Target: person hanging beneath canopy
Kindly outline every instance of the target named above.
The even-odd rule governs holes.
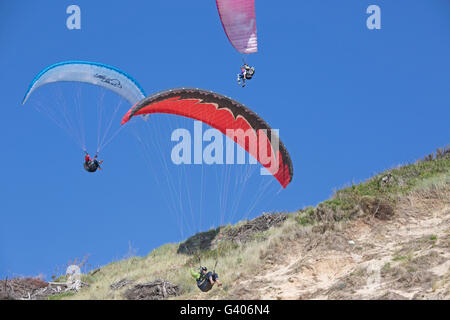
[[[242,87],[245,87],[246,83],[246,80],[251,80],[255,72],[255,68],[253,67],[251,67],[245,63],[244,64],[241,68],[241,73],[237,76],[238,85],[241,85],[241,79],[242,81]]]
[[[103,160],[98,161],[97,159],[98,157],[97,153],[94,158],[91,158],[87,152],[86,150],[85,152],[85,158],[84,165],[84,169],[89,172],[96,172],[98,168],[98,170],[102,170],[101,166],[99,165],[103,163]]]
[[[211,272],[211,271],[208,272],[206,267],[205,266],[201,266],[199,272],[197,272],[192,268],[192,264],[190,264],[190,273],[192,277],[196,280],[198,288],[203,292],[207,292],[211,290],[216,282],[219,287],[223,285],[222,284],[218,279],[218,274],[214,272],[216,271]]]

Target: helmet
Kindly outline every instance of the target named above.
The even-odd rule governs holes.
[[[201,266],[200,270],[201,268],[201,271],[207,271],[207,268],[205,266]]]

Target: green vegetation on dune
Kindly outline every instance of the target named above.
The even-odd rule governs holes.
[[[395,206],[398,198],[405,195],[410,192],[423,189],[432,188],[437,185],[450,185],[450,153],[446,153],[446,157],[442,156],[430,159],[429,157],[425,160],[388,170],[373,177],[362,183],[343,188],[335,192],[332,198],[324,201],[315,208],[309,207],[298,211],[296,218],[297,222],[302,225],[308,225],[317,222],[334,222],[351,219],[362,214],[375,216],[376,215],[381,218],[386,218],[394,213]]]
[[[49,296],[48,298],[47,296],[47,300],[63,300],[65,298],[72,297],[76,295],[76,293],[74,292],[68,291],[70,292],[65,292]]]

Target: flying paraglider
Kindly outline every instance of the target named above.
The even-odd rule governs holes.
[[[122,124],[126,124],[133,116],[162,113],[178,115],[200,121],[218,130],[233,140],[265,167],[279,182],[284,189],[289,184],[293,175],[293,167],[289,154],[277,135],[276,130],[272,130],[266,122],[255,113],[240,103],[217,93],[200,89],[190,88],[177,88],[156,93],[147,97],[140,101],[129,110],[122,119]]]
[[[216,4],[223,28],[232,46],[241,54],[249,54],[257,52],[257,36],[255,10],[255,0],[216,0]],[[244,66],[241,67],[241,72],[237,78],[238,83],[240,86],[242,80],[242,87],[245,87],[245,81],[251,79],[254,73],[254,68],[248,66],[244,61]]]
[[[54,64],[44,69],[32,80],[21,104],[25,104],[33,92],[40,87],[51,83],[64,82],[78,82],[96,86],[106,89],[115,93],[127,101],[131,106],[145,97],[144,91],[134,79],[126,73],[114,67],[100,63],[84,61],[67,61]],[[84,141],[81,141],[84,136],[84,132],[71,132],[76,130],[75,125],[76,121],[71,121],[66,113],[66,107],[64,104],[62,115],[62,121],[56,121],[54,120],[55,114],[49,112],[49,116],[53,120],[60,126],[66,124],[65,128],[77,142],[86,154],[86,158],[84,164],[84,168],[89,172],[94,172],[98,169],[101,169],[100,165],[103,161],[97,161],[97,156],[91,159],[87,153]],[[108,125],[102,139],[100,139],[100,122],[98,130],[99,136],[97,150],[97,155],[101,148],[105,146],[112,138],[106,141],[106,135],[112,123],[112,118],[109,125]],[[81,125],[80,131],[84,128]]]

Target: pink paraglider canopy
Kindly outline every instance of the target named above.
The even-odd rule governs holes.
[[[254,0],[216,0],[216,2],[220,18],[226,34],[229,40],[238,52],[246,54],[257,52],[257,36],[255,12],[255,4]]]

